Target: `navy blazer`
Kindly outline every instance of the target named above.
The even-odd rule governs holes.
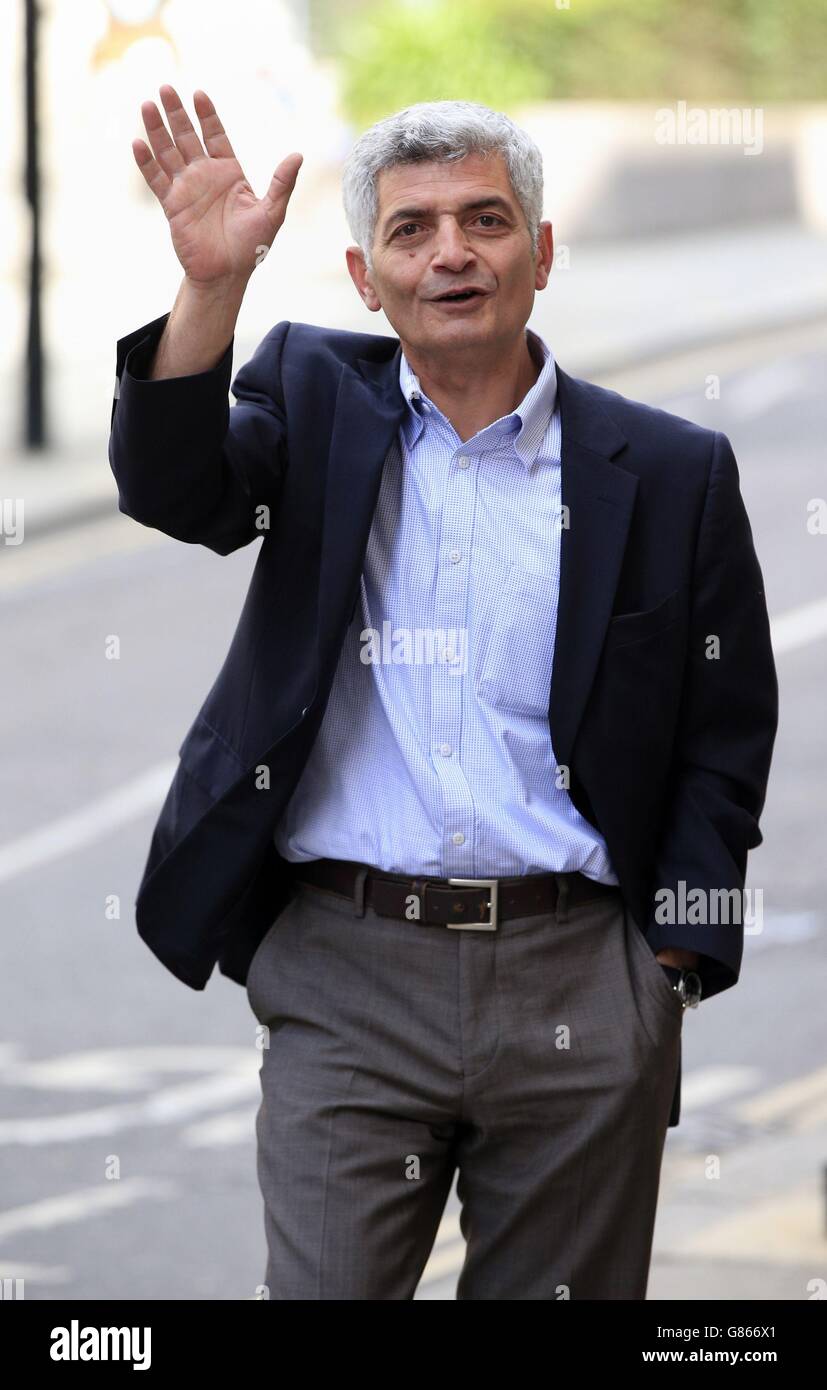
[[[233,340],[213,371],[149,382],[145,370],[169,315],[165,314],[119,340],[109,451],[121,511],[143,524],[223,555],[262,538],[241,617],[220,671],[178,750],[180,760],[153,832],[135,906],[138,934],[171,972],[194,989],[204,988],[215,966],[240,985],[264,933],[287,901],[287,876],[272,835],[300,775],[324,713],[337,661],[359,592],[359,579],[384,461],[406,408],[399,384],[400,340],[282,320],[271,330],[231,383]],[[756,846],[777,724],[778,695],[764,587],[728,437],[570,376],[557,366],[562,432],[562,502],[569,512],[561,534],[561,574],[549,717],[558,764],[568,766],[573,804],[604,836],[626,906],[654,952],[669,944],[698,950],[705,998],[737,983],[743,947],[743,924],[660,924],[655,921],[655,889],[742,890],[748,850]],[[670,1124],[679,1123],[680,1072]],[[721,642],[716,660],[707,656],[710,635]]]

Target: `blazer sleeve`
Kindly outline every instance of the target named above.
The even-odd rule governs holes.
[[[279,502],[287,462],[285,409],[281,388],[281,355],[290,322],[282,321],[270,331],[230,385],[234,338],[213,370],[176,378],[149,380],[145,374],[169,316],[165,313],[117,342],[116,387],[112,407],[108,457],[118,487],[119,511],[182,542],[201,544],[224,556],[266,533]],[[236,400],[231,408],[227,397],[230,388]]]
[[[698,951],[704,998],[737,983],[743,948],[744,926],[741,909],[748,851],[762,843],[759,819],[764,803],[778,719],[778,690],[763,580],[740,487],[736,461],[728,437],[715,431],[706,495],[694,563],[688,654],[667,814],[656,857],[652,906],[645,937],[654,952],[671,945]],[[701,889],[707,917],[693,921],[692,889]],[[653,896],[662,889],[671,890],[675,921],[663,921],[670,898]],[[690,898],[687,910],[679,912],[681,879]]]

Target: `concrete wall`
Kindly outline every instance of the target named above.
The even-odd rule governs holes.
[[[214,97],[252,186],[262,192],[277,162],[292,148],[305,152],[305,164],[273,257],[252,280],[237,338],[236,361],[239,365],[273,323],[284,317],[387,332],[383,316],[367,316],[346,273],[343,249],[352,241],[340,202],[341,160],[355,135],[338,114],[336,64],[312,60],[277,4],[266,9],[274,32],[251,54],[248,32],[259,23],[256,0],[236,0],[237,17],[249,9],[250,25],[211,26],[206,8],[180,0],[169,7],[171,40],[146,41],[118,61],[96,66],[94,59],[104,29],[104,6],[58,4],[43,12],[41,137],[43,172],[44,339],[48,371],[47,407],[53,445],[62,452],[85,448],[107,430],[117,337],[171,307],[181,276],[162,212],[134,166],[129,142],[142,131],[140,99],[157,98],[160,82],[173,81],[191,109],[192,89],[200,84]],[[658,105],[587,103],[531,105],[512,114],[533,133],[545,154],[545,214],[554,224],[556,243],[632,241],[699,229],[793,221],[821,231],[827,229],[827,106],[768,107],[760,113],[760,151],[750,128],[752,154],[742,145],[658,143]],[[0,458],[19,450],[29,228],[22,186],[22,25],[14,25],[0,51],[1,203],[0,215]]]
[[[734,104],[712,108],[628,104],[564,103],[523,108],[514,117],[534,136],[544,154],[546,214],[566,241],[628,239],[755,222],[796,219],[819,231],[827,229],[827,105],[771,106],[741,113]],[[676,143],[664,142],[672,134]]]

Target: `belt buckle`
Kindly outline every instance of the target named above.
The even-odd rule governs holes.
[[[498,925],[497,916],[498,892],[498,879],[448,878],[447,882],[453,886],[489,887],[490,892],[489,905],[489,921],[482,922],[444,923],[450,928],[488,930],[496,930]]]

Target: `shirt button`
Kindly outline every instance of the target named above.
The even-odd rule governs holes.
[[[460,468],[467,469],[470,463],[470,459],[466,456],[460,456],[457,461]]]
[[[450,756],[452,749],[451,745],[447,743],[444,743],[439,746],[439,752],[444,756]]]
[[[458,549],[454,549],[449,552],[449,558],[452,563],[456,563],[460,561],[462,557],[461,553]]]
[[[452,836],[452,842],[456,845],[462,845],[465,841],[465,835],[461,832],[455,832]]]

